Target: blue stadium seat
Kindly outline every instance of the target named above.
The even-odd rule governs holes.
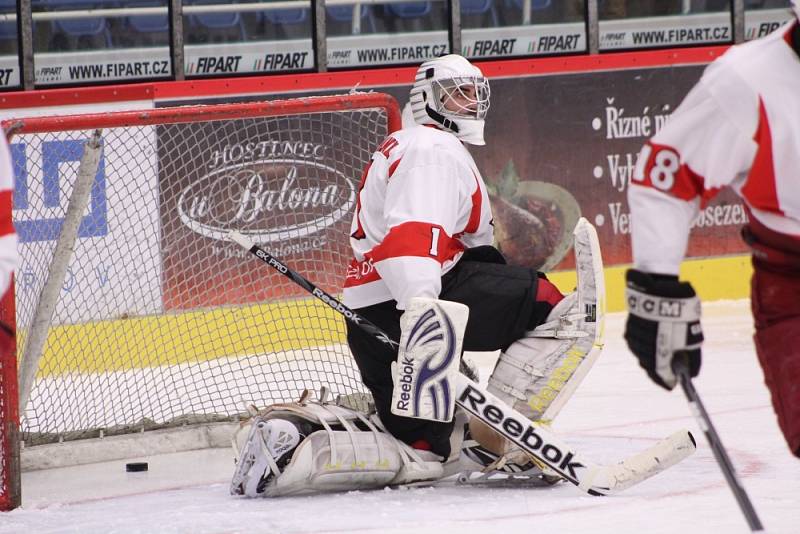
[[[506,22],[515,25],[524,23],[524,0],[504,0],[504,18]],[[543,18],[535,13],[538,11],[546,10],[552,6],[552,0],[531,0],[531,23],[549,21],[546,13]]]
[[[460,7],[462,16],[489,15],[493,27],[499,26],[499,21],[496,9],[493,0],[461,0]]]
[[[79,42],[85,39],[99,38],[107,48],[112,46],[111,34],[107,18],[101,17],[88,17],[75,19],[62,19],[53,21],[55,33],[60,33]],[[58,11],[92,9],[96,9],[109,6],[108,2],[85,0],[44,0],[40,3],[47,11]]]
[[[305,8],[292,8],[288,9],[267,10],[263,12],[266,19],[276,25],[292,25],[305,23],[309,16],[309,10]]]
[[[0,23],[0,40],[4,41],[8,41],[12,40],[16,41],[17,37],[17,26],[15,21],[5,21]],[[0,13],[5,14],[11,14],[16,12],[16,0],[0,0]]]
[[[248,37],[243,23],[241,14],[238,12],[219,12],[217,13],[210,13],[194,14],[189,16],[189,24],[202,31],[207,30],[219,32],[226,32],[238,34],[237,39],[244,40]],[[221,0],[191,0],[186,2],[187,5],[200,5],[219,4]]]
[[[549,8],[552,4],[552,0],[531,0],[531,10],[541,10]],[[517,8],[523,10],[524,0],[506,0],[507,4],[511,3],[513,5]]]
[[[264,26],[265,36],[268,40],[281,40],[286,39],[309,38],[312,32],[309,8],[290,8],[286,9],[281,9],[265,10],[258,13],[258,22],[267,22]]]
[[[169,19],[168,12],[160,15],[134,15],[127,17],[127,22],[129,26],[137,32],[144,33],[169,32]],[[152,0],[145,0],[137,2],[126,2],[124,7],[166,7],[164,1]]]
[[[341,25],[345,24],[349,27],[352,27],[353,17],[353,7],[346,5],[334,6],[326,7],[327,15],[329,19],[332,23]],[[366,20],[371,32],[375,32],[375,23],[369,6],[362,4],[360,7],[359,15],[362,22],[362,29],[363,27],[363,22]]]
[[[417,18],[426,16],[431,13],[431,2],[411,2],[409,3],[392,3],[388,4],[389,12],[397,16],[404,18]]]
[[[125,27],[130,30],[126,35],[116,37],[126,46],[168,46],[170,26],[168,12],[160,14],[146,15],[131,15],[125,18]],[[125,0],[124,7],[129,8],[152,7],[166,7],[166,0]]]

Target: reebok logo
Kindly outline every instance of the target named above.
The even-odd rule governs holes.
[[[401,391],[400,397],[395,406],[397,410],[409,411],[409,402],[411,397],[410,392],[412,388],[414,372],[414,360],[403,354],[401,361],[397,362],[400,366],[398,382],[397,386]]]
[[[537,433],[534,425],[527,419],[510,414],[506,415],[500,406],[489,403],[486,396],[472,386],[467,386],[457,400],[460,405],[481,419],[503,435],[527,451],[546,462],[548,466],[577,483],[580,479],[575,470],[586,467],[579,462],[573,460],[574,454],[570,451],[565,452],[555,445],[547,442]]]

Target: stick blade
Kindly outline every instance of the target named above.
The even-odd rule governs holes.
[[[605,495],[627,489],[662,472],[685,459],[696,451],[696,442],[690,431],[683,429],[661,440],[651,447],[631,457],[616,465],[601,467],[591,476],[587,477],[582,485],[586,485],[586,489]]]

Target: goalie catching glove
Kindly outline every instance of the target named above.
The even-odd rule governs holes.
[[[676,276],[650,274],[630,268],[626,275],[626,299],[629,312],[625,330],[625,338],[630,349],[635,355],[652,380],[665,389],[672,390],[677,381],[672,365],[675,358],[681,354],[687,354],[690,376],[698,376],[701,364],[701,346],[703,335],[700,322],[701,310],[700,302],[691,284],[687,282],[680,282]]]

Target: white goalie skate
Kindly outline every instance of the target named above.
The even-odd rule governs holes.
[[[492,452],[473,439],[468,430],[465,435],[461,452],[460,464],[464,469],[458,473],[456,483],[463,485],[471,485],[511,487],[544,487],[551,486],[562,480],[557,474],[551,472],[547,473],[524,453],[518,452],[499,455]]]
[[[302,440],[308,434],[302,433],[295,422],[285,419],[255,419],[252,424],[245,442],[240,451],[235,472],[231,482],[230,493],[234,495],[245,495],[251,497],[261,495],[272,478],[281,473],[291,458],[292,454]]]

